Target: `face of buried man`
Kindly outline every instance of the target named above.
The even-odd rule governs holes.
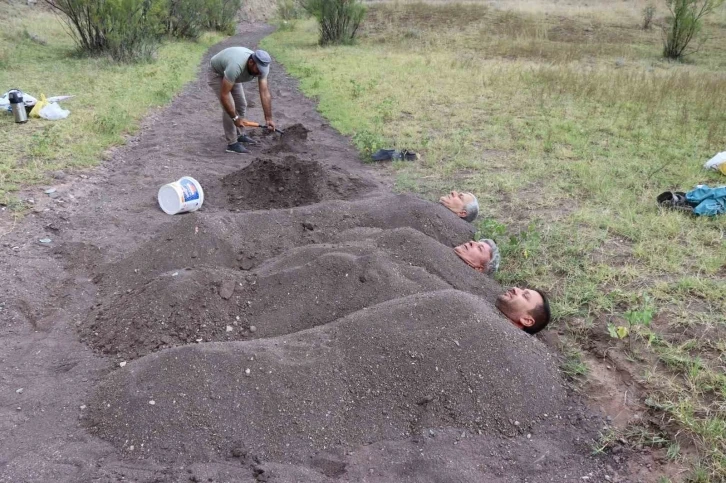
[[[465,217],[467,213],[464,208],[468,204],[472,202],[475,198],[473,194],[469,193],[461,193],[453,190],[449,195],[443,196],[440,198],[439,202],[447,208],[461,217]]]
[[[471,241],[454,248],[455,253],[467,264],[478,271],[483,272],[486,270],[488,264],[491,260],[492,254],[491,248],[488,243]]]
[[[519,328],[529,327],[533,326],[535,322],[534,318],[531,314],[534,309],[544,303],[542,296],[537,291],[528,289],[523,289],[516,287],[512,287],[504,293],[498,296],[495,304],[498,310],[513,322]]]

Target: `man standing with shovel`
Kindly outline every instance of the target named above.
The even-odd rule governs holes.
[[[211,58],[208,81],[212,88],[219,97],[223,110],[223,123],[227,145],[226,152],[241,154],[250,152],[243,144],[255,144],[254,140],[245,134],[244,126],[258,125],[245,119],[247,104],[242,86],[242,82],[248,82],[257,77],[261,102],[267,128],[271,130],[275,130],[275,124],[272,118],[271,105],[271,96],[269,91],[267,78],[271,61],[271,57],[266,51],[260,50],[253,51],[243,47],[231,47],[223,50]]]

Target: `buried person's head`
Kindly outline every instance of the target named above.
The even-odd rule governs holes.
[[[545,328],[549,322],[551,317],[550,309],[548,300],[545,294],[541,290],[514,287],[507,290],[504,294],[499,295],[495,303],[498,310],[509,319],[516,326],[522,329],[529,334],[534,334]]]
[[[498,247],[494,241],[489,239],[485,239],[478,241],[471,241],[458,246],[454,248],[455,253],[466,263],[475,270],[489,274],[496,272],[499,268],[500,258]]]
[[[439,199],[440,203],[466,221],[471,222],[477,217],[479,209],[478,199],[471,193],[465,193],[453,191],[450,194],[443,196]]]

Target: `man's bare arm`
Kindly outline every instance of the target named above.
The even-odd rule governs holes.
[[[267,79],[259,79],[258,83],[261,102],[266,123],[269,128],[273,129],[275,128],[275,124],[272,118],[271,97],[269,90],[268,85]]]
[[[235,84],[223,77],[222,84],[220,94],[220,100],[223,107],[225,111],[232,119],[237,116],[236,109],[233,98],[231,94],[231,91]],[[247,120],[240,118],[234,123],[238,127],[242,127],[244,122]]]

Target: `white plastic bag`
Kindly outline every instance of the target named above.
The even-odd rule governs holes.
[[[710,160],[704,165],[704,168],[718,170],[720,165],[726,162],[726,151],[719,153]]]
[[[56,120],[65,119],[70,113],[70,111],[62,109],[57,103],[50,103],[42,108],[39,113],[40,117],[49,120]]]

